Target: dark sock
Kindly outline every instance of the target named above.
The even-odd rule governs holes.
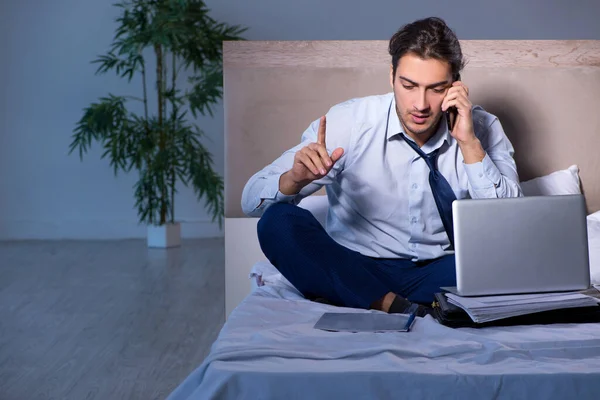
[[[330,305],[335,305],[333,302],[325,298],[321,297],[317,297],[310,299],[315,302]]]
[[[389,309],[388,313],[397,313],[410,314],[415,312],[416,316],[423,317],[428,314],[432,314],[432,309],[428,307],[415,303],[413,303],[404,298],[400,296],[396,295],[396,296]]]

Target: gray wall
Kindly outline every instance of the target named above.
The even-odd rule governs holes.
[[[111,75],[96,77],[90,61],[105,51],[113,35],[115,11],[110,0],[24,0],[20,1],[0,1],[0,185],[0,238],[104,238],[143,237],[146,231],[137,224],[133,195],[134,176],[114,177],[106,160],[99,160],[100,151],[96,149],[81,162],[76,156],[67,157],[67,150],[75,122],[80,118],[82,108],[110,91],[116,94],[139,94],[137,85],[129,86]],[[461,1],[323,0],[207,0],[215,19],[248,26],[247,38],[253,40],[290,40],[387,39],[401,24],[429,15],[441,16],[454,28],[461,39],[600,39],[600,0]],[[184,236],[216,236],[222,234],[189,190],[183,190],[177,201],[178,219],[184,222]],[[214,119],[205,118],[198,120],[211,139],[207,144],[214,154],[217,170],[223,172],[223,112],[219,109]]]

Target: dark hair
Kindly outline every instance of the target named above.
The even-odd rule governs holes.
[[[424,59],[431,58],[447,61],[450,64],[453,80],[457,80],[460,72],[464,66],[464,61],[459,41],[456,35],[446,24],[442,19],[435,17],[421,19],[405,25],[398,30],[391,38],[389,44],[389,53],[392,57],[393,75],[395,77],[399,59],[407,53],[412,53]]]

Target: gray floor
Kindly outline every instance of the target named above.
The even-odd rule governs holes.
[[[114,241],[0,242],[0,400],[72,399],[164,399],[206,356],[224,321],[224,245],[222,239],[205,239],[185,242],[181,248],[165,250],[147,249],[142,240]]]

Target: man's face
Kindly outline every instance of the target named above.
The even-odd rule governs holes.
[[[452,86],[450,65],[446,62],[434,59],[422,59],[411,53],[405,55],[399,60],[395,78],[390,67],[390,80],[394,93],[397,111],[400,121],[409,135],[426,139],[436,131],[438,122],[442,116],[441,104],[448,90]]]

